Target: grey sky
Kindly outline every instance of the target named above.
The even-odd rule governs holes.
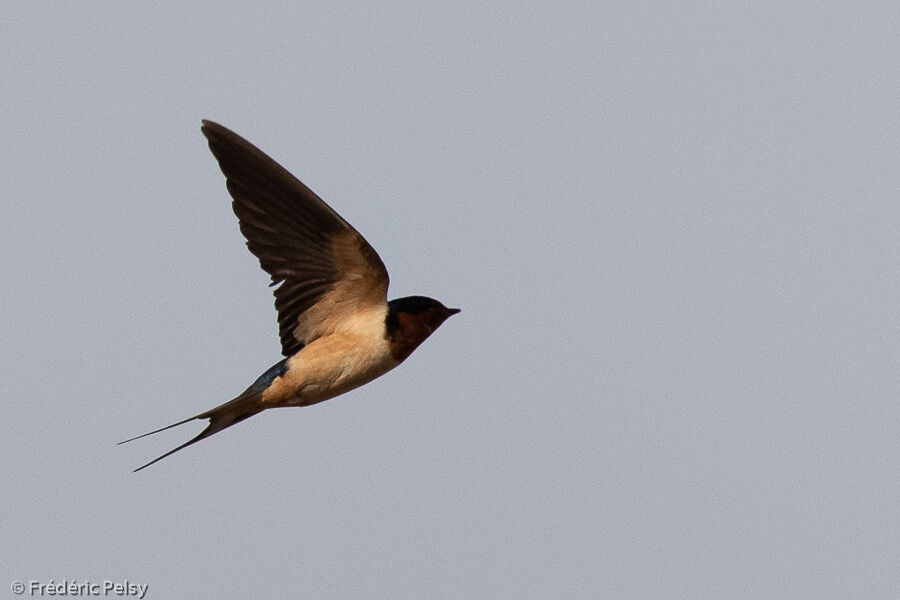
[[[900,596],[900,329],[900,66],[897,4],[705,4],[686,8],[646,3],[580,4],[318,5],[36,4],[4,2],[0,38],[2,207],[0,315],[0,407],[7,427],[0,439],[0,585],[29,580],[130,581],[150,585],[147,598],[895,598]],[[397,370],[343,397],[310,408],[269,411],[140,472],[130,471],[201,430],[198,422],[119,448],[114,443],[230,400],[280,357],[269,280],[244,245],[218,168],[199,131],[201,117],[216,120],[245,136],[298,176],[366,236],[391,271],[391,297],[423,293],[462,309]]]

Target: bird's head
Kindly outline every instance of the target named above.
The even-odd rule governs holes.
[[[460,312],[460,309],[446,307],[439,301],[424,296],[412,296],[392,300],[388,303],[389,309],[386,321],[386,336],[390,343],[392,355],[398,362],[403,360],[411,354],[414,349],[426,339],[449,317]]]

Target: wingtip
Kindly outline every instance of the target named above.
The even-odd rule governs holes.
[[[224,128],[216,122],[206,119],[201,119],[201,132],[205,137],[209,138],[210,134],[215,130]]]

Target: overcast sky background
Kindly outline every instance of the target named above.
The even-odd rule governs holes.
[[[0,34],[2,232],[0,236],[0,409],[5,425],[0,441],[0,596],[12,598],[11,581],[129,581],[150,585],[149,600],[181,598],[897,598],[900,594],[900,15],[897,4],[713,3],[676,7],[655,3],[547,4],[211,5],[4,2]],[[115,442],[203,411],[234,397],[281,356],[268,278],[245,247],[219,170],[199,130],[201,117],[216,120],[245,136],[299,177],[367,237],[391,272],[390,298],[421,293],[463,308],[398,369],[338,399],[304,409],[268,411],[134,475],[130,470],[197,434],[196,422],[121,447]]]

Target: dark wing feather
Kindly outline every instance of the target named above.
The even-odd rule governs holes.
[[[379,256],[356,230],[306,186],[256,147],[223,126],[204,120],[201,129],[227,180],[227,188],[233,200],[233,208],[250,251],[259,258],[261,267],[272,277],[272,285],[281,284],[274,292],[283,354],[290,357],[315,338],[328,333],[329,324],[343,316],[342,311],[357,310],[361,303],[386,303],[388,274]],[[318,305],[322,309],[305,314]]]

